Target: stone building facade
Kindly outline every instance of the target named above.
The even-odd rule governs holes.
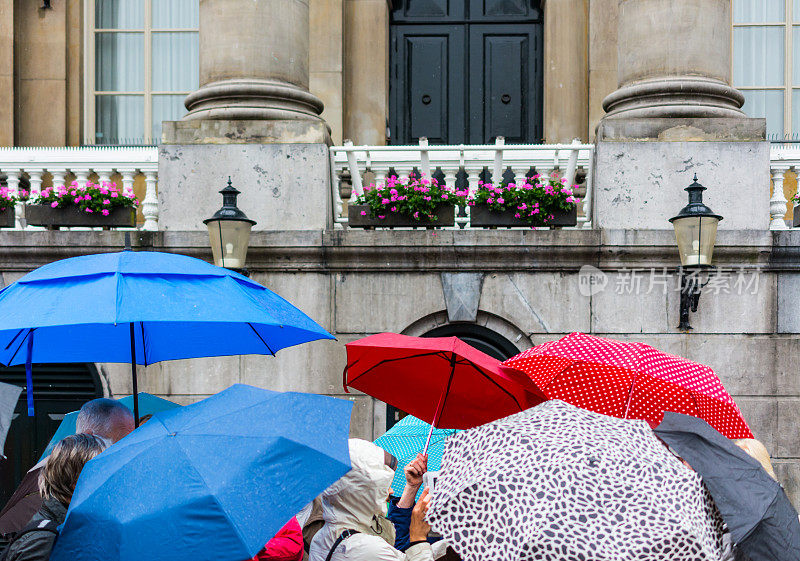
[[[395,411],[367,396],[342,391],[343,343],[376,332],[456,334],[498,354],[507,355],[576,330],[641,342],[711,365],[736,399],[753,430],[773,454],[776,471],[797,505],[800,501],[800,380],[794,360],[800,345],[796,300],[800,295],[800,237],[795,230],[770,230],[769,150],[764,119],[746,117],[741,107],[751,94],[732,88],[732,3],[724,0],[564,0],[491,2],[422,0],[176,0],[176,5],[197,7],[196,23],[155,11],[153,2],[143,2],[141,30],[103,25],[102,1],[52,0],[48,9],[24,0],[0,1],[0,145],[78,146],[109,138],[101,108],[109,95],[122,102],[143,99],[141,139],[160,130],[158,184],[159,230],[137,232],[134,246],[211,258],[202,220],[219,207],[218,189],[229,174],[241,190],[240,207],[257,222],[247,260],[253,277],[297,305],[338,338],[283,350],[275,357],[236,357],[175,362],[146,367],[139,388],[186,404],[240,381],[274,389],[318,392],[354,400],[352,434],[373,439],[390,424]],[[332,207],[329,146],[347,139],[366,146],[436,136],[443,142],[469,131],[459,142],[476,145],[500,136],[525,142],[595,141],[593,214],[590,228],[554,230],[359,230],[337,227]],[[714,262],[728,272],[728,289],[706,287],[689,333],[678,330],[677,249],[668,219],[686,203],[684,190],[696,172],[707,187],[706,202],[723,217]],[[119,249],[121,232],[0,230],[0,275],[6,285],[33,268],[61,257]],[[153,54],[136,92],[127,91],[123,75],[102,92],[102,34],[140,34],[144,52]],[[156,56],[161,33],[196,39],[196,65],[170,65]],[[128,369],[120,365],[97,365],[99,393],[116,396],[131,392]],[[185,96],[187,109],[156,122],[160,104]],[[512,70],[480,84],[475,81],[505,64]],[[790,35],[794,28],[793,2],[783,4]],[[496,119],[508,114],[521,116],[495,130]],[[482,98],[449,97],[455,87]],[[165,75],[182,77],[158,86]],[[592,275],[604,286],[586,286]]]

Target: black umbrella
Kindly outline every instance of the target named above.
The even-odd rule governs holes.
[[[757,461],[701,419],[667,411],[661,424],[655,429],[655,433],[689,464],[703,479],[731,533],[734,543],[754,561],[800,561],[800,524],[797,511],[792,506],[781,485],[770,476]]]

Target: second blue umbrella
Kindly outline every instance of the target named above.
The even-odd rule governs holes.
[[[49,560],[58,561],[242,561],[255,555],[300,509],[350,469],[348,438],[352,402],[313,394],[274,392],[244,385],[236,385],[198,403],[156,414],[152,419],[87,464],[80,475],[62,531]]]

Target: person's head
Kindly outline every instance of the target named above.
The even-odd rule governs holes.
[[[763,444],[759,441],[755,439],[735,439],[734,443],[760,463],[764,469],[773,479],[777,479],[773,468],[771,464],[769,453]]]
[[[326,523],[331,523],[355,529],[361,532],[380,536],[392,546],[394,542],[394,529],[392,524],[381,519],[386,516],[387,501],[389,496],[391,483],[395,472],[387,463],[391,463],[391,457],[387,457],[383,449],[371,442],[359,439],[349,439],[349,450],[351,470],[322,493],[323,517]]]
[[[104,398],[98,398],[85,403],[81,408],[76,420],[76,433],[97,435],[107,439],[114,443],[121,439],[135,429],[135,424],[133,415],[129,409],[116,400]]]
[[[80,474],[85,464],[106,449],[106,442],[100,437],[88,434],[74,434],[66,437],[57,443],[42,469],[39,478],[39,488],[41,496],[45,499],[53,498],[65,506],[69,505]]]

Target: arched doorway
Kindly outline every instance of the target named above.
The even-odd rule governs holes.
[[[504,360],[521,352],[513,343],[501,335],[490,329],[480,325],[469,323],[454,323],[437,327],[424,333],[422,337],[457,337],[468,344],[489,355],[499,360]],[[407,414],[403,411],[387,404],[386,431],[390,428]]]
[[[536,143],[542,140],[543,88],[543,20],[539,0],[396,0],[390,14],[390,140],[392,144],[413,144],[423,137],[436,144],[483,144],[492,142],[497,136],[504,136],[507,143]]]
[[[43,364],[33,366],[35,417],[27,417],[27,398],[24,390],[20,397],[5,445],[6,460],[0,463],[0,505],[4,505],[27,471],[37,462],[65,414],[78,409],[87,401],[103,395],[99,375],[94,364]],[[0,381],[25,388],[25,371],[23,366],[0,369]]]

